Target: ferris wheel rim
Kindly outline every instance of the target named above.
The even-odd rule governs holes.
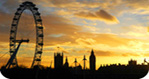
[[[22,15],[23,11],[27,9],[31,11],[34,17],[35,24],[36,28],[35,26],[36,32],[36,40],[35,53],[33,59],[33,61],[31,67],[35,66],[36,65],[40,65],[42,52],[43,48],[43,37],[44,37],[43,33],[43,29],[42,20],[39,12],[37,7],[35,7],[36,5],[31,2],[25,1],[27,2],[23,2],[17,10],[13,18],[12,24],[11,25],[10,36],[9,40],[10,38],[10,46],[9,44],[10,48],[10,56],[13,54],[16,48],[16,42],[13,40],[16,40],[17,34],[17,29],[19,22],[19,21],[21,17],[21,13]],[[17,66],[17,60],[16,57],[14,62]]]

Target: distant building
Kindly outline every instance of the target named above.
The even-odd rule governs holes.
[[[64,63],[64,68],[68,68],[69,66],[68,60],[66,56],[65,65]]]
[[[79,64],[80,65],[75,68],[78,70],[82,70],[82,66]]]
[[[86,60],[87,60],[85,56],[85,54],[83,60],[84,61],[83,65],[84,63],[84,68],[83,68],[85,71],[86,67]]]
[[[63,66],[63,53],[54,53],[54,68],[62,68]]]
[[[79,63],[78,65],[77,59],[76,57],[74,62],[75,66],[74,69],[77,70],[82,70],[82,67]]]
[[[90,70],[93,70],[93,72],[96,68],[96,58],[94,54],[94,51],[92,49],[91,54],[89,59],[90,65]]]
[[[75,58],[74,64],[75,62],[75,67],[77,67],[77,58]]]
[[[130,59],[132,60],[128,61],[128,65],[137,65],[137,61],[135,60]]]

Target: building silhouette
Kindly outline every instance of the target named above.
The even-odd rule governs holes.
[[[55,53],[54,54],[54,68],[62,68],[63,66],[63,53],[57,53],[59,52]]]
[[[130,59],[132,60],[128,61],[128,65],[137,65],[137,61],[135,60]]]
[[[68,58],[66,57],[65,61],[64,68],[68,68],[69,67]]]
[[[92,48],[91,54],[89,60],[90,65],[89,63],[90,66],[90,70],[94,71],[96,67],[96,57],[95,57],[93,49]]]
[[[77,58],[75,58],[74,64],[75,62],[75,67],[77,67]]]
[[[87,60],[84,54],[83,63],[84,67],[83,68],[85,71],[86,67],[86,60]]]

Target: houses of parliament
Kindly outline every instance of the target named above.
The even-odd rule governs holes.
[[[69,66],[68,59],[66,56],[65,62],[63,65],[63,60],[64,54],[62,53],[56,52],[58,53],[54,53],[54,68],[57,69],[64,68],[68,68]],[[92,50],[90,54],[89,61],[89,69],[93,71],[97,70],[96,69],[96,59],[93,49]],[[77,67],[82,69],[82,68],[81,65],[77,66],[76,63],[77,63],[77,59],[76,58],[74,62],[75,64],[76,69]],[[83,59],[84,63],[84,68],[83,69],[85,69],[85,59],[86,61],[85,55]]]

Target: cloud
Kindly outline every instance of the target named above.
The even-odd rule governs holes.
[[[129,39],[123,38],[113,34],[99,34],[87,32],[78,32],[74,34],[73,33],[73,38],[70,39],[76,39],[74,40],[70,40],[73,44],[74,42],[72,41],[75,41],[75,43],[80,44],[82,47],[84,45],[85,46],[99,44],[110,45],[108,46],[116,47],[122,45],[127,45],[127,42],[131,40],[132,39]]]
[[[56,7],[65,8],[73,10],[76,8],[80,9],[84,7],[92,8],[96,8],[100,6],[98,5],[103,5],[98,2],[89,1],[87,2],[72,0],[62,0],[64,1],[58,0],[50,0],[50,4],[51,3]],[[76,6],[77,5],[79,6]]]
[[[93,39],[89,38],[83,39],[84,38],[79,38],[75,40],[77,41],[76,42],[82,45],[90,45],[95,44],[96,41]]]
[[[132,56],[137,56],[135,57],[140,56],[139,54],[135,53],[125,53],[121,55],[125,57]]]
[[[147,9],[149,4],[148,2],[149,2],[148,0],[140,0],[142,1],[138,0],[133,0],[129,1],[131,0],[126,0],[125,3],[127,3],[128,6],[134,8]]]
[[[94,51],[96,56],[105,56],[103,57],[109,56],[113,56],[126,57],[132,57],[130,56],[139,57],[141,55],[137,53],[127,53],[124,51],[119,52],[121,51],[117,51],[113,52],[115,51],[110,51],[100,50],[96,50]],[[145,55],[149,56],[146,54],[145,54]]]
[[[72,13],[66,10],[62,9],[63,10],[59,10],[54,13],[57,13],[59,15],[63,15],[61,16],[66,15],[71,15]]]
[[[116,12],[119,12],[120,11],[121,13],[128,13],[128,12],[133,14],[145,15],[149,13],[148,10],[149,10],[148,5],[149,5],[149,1],[148,0],[125,0],[125,1],[121,1],[121,5],[118,4],[120,8],[120,6],[124,6],[122,8],[119,9],[119,11]],[[124,8],[124,7],[127,7],[127,8]],[[122,4],[124,4],[122,5]],[[118,8],[117,8],[118,9]],[[123,8],[123,9],[122,9]]]
[[[103,10],[99,10],[99,11],[93,13],[91,12],[80,12],[75,14],[75,15],[80,17],[83,18],[90,19],[94,19],[106,22],[107,23],[119,23],[118,19],[114,16],[110,15],[110,14]]]
[[[0,19],[1,17],[0,22],[0,41],[3,42],[8,42],[9,41],[8,39],[9,37],[10,27],[11,23],[10,25],[11,21],[12,23],[11,18],[12,18],[11,15],[5,13],[0,11]]]
[[[132,38],[139,39],[148,40],[149,36],[148,29],[148,27],[139,25],[129,25],[131,26],[120,27],[121,32],[120,30],[119,34],[123,37],[128,38]]]
[[[73,32],[82,30],[82,28],[83,27],[72,24],[71,20],[61,17],[57,15],[50,15],[46,16],[42,16],[43,22],[44,25],[46,30],[48,31],[44,33],[48,33],[53,34],[53,33],[55,34],[64,33],[62,34],[68,33],[66,34],[71,33],[72,35]]]
[[[66,54],[69,54],[69,52],[64,50],[62,52]]]
[[[94,51],[96,56],[117,56],[117,54],[113,53],[115,52],[107,51],[100,50],[96,50]]]
[[[146,54],[145,52],[144,57],[149,57],[149,54],[147,52]]]
[[[53,15],[47,15],[49,16],[44,16],[42,17],[44,26],[45,26],[44,33],[45,37],[44,39],[46,40],[44,40],[47,45],[50,44],[48,45],[56,44],[60,44],[70,41],[75,40],[71,38],[74,34],[74,32],[77,32],[82,30],[82,27],[77,25],[72,24],[71,21],[62,17]]]
[[[100,29],[96,27],[92,26],[83,25],[85,26],[83,26],[85,30],[86,27],[87,31],[96,32],[94,31],[99,31]]]

